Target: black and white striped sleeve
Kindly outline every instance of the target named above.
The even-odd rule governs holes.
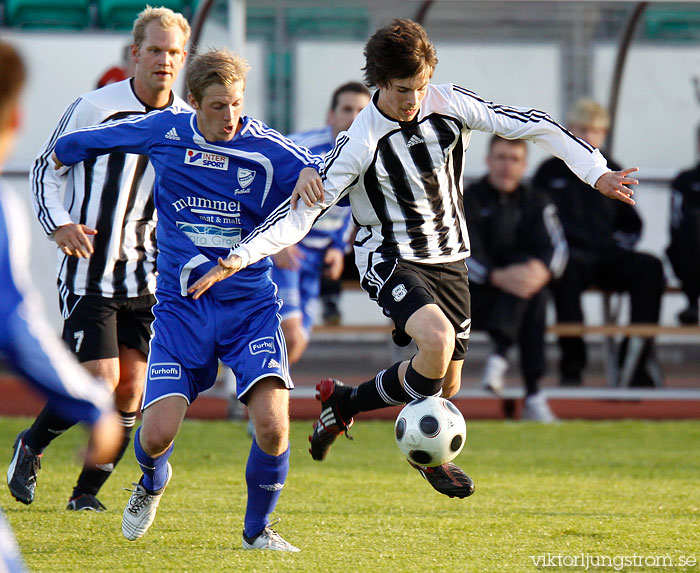
[[[77,98],[65,111],[52,133],[42,147],[33,164],[30,174],[30,183],[33,207],[37,217],[46,234],[50,236],[58,227],[72,222],[71,218],[64,205],[62,198],[62,190],[69,167],[64,167],[59,170],[55,170],[51,157],[57,140],[62,134],[90,124],[80,120],[82,108],[85,106],[83,98]]]
[[[555,156],[563,160],[574,173],[582,180],[594,187],[599,177],[610,170],[601,152],[575,136],[544,112],[534,109],[501,105],[483,99],[473,92],[456,85],[452,85],[452,102],[456,110],[465,122],[468,129],[497,134],[507,139],[524,139],[536,144]]]

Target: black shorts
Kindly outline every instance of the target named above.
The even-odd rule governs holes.
[[[133,298],[115,299],[91,295],[82,296],[69,294],[64,298],[59,296],[59,305],[64,319],[62,338],[81,362],[119,357],[119,345],[139,350],[147,356],[151,334],[150,326],[153,320],[152,308],[156,301],[152,294]]]
[[[471,319],[470,308],[470,299],[467,269],[464,260],[447,263],[433,264],[424,264],[400,260],[394,262],[380,263],[374,267],[374,274],[384,279],[376,301],[382,307],[384,314],[392,319],[399,330],[404,331],[408,318],[420,308],[428,304],[436,304],[442,311],[454,327],[456,335],[455,346],[452,360],[463,360],[468,346]]]

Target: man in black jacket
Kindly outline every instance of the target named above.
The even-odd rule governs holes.
[[[527,143],[523,140],[507,140],[493,135],[490,142],[487,159],[488,175],[465,190],[464,206],[470,232],[471,256],[467,261],[472,297],[472,328],[487,330],[494,344],[494,350],[485,367],[482,382],[485,388],[500,394],[507,365],[506,354],[516,342],[520,350],[520,362],[526,393],[522,418],[545,422],[556,420],[538,386],[539,380],[545,372],[545,327],[547,292],[546,286],[552,278],[561,275],[566,265],[568,249],[554,206],[544,196],[521,183],[527,164]]]
[[[671,184],[671,204],[670,233],[671,241],[666,252],[676,275],[681,282],[681,288],[688,300],[688,307],[679,313],[678,320],[683,324],[697,324],[699,319],[698,300],[700,296],[700,163],[693,168],[679,174]],[[700,151],[700,128],[697,133],[698,148]]]
[[[661,260],[652,255],[632,251],[641,236],[642,221],[633,207],[617,202],[600,201],[578,178],[570,176],[566,167],[559,159],[553,158],[544,162],[537,171],[533,180],[534,186],[549,193],[551,199],[557,207],[569,246],[569,261],[562,277],[553,284],[558,322],[584,322],[580,294],[592,284],[604,290],[629,293],[631,306],[630,319],[632,323],[657,323],[659,319],[661,300],[665,282]],[[568,116],[568,127],[573,134],[598,148],[603,146],[609,127],[609,115],[603,107],[589,99],[582,99],[573,106]],[[559,342],[562,353],[560,364],[562,385],[577,385],[581,383],[582,372],[586,364],[586,351],[584,341],[579,337],[560,337]],[[652,350],[653,339],[633,337],[622,345],[621,362],[628,347],[640,356],[630,380],[631,385],[651,385],[650,369],[657,369]],[[616,164],[609,160],[612,169],[616,169]],[[653,375],[658,379],[661,374],[657,372]]]

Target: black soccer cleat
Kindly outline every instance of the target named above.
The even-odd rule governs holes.
[[[428,482],[438,492],[451,498],[463,498],[471,496],[475,492],[475,487],[472,479],[455,464],[451,462],[434,467],[429,467],[415,464],[407,460],[409,464],[419,472]]]
[[[344,433],[348,438],[352,439],[346,431],[353,425],[353,417],[346,422],[339,414],[338,405],[340,395],[351,390],[338,381],[331,379],[324,379],[316,387],[317,392],[316,399],[321,400],[321,414],[318,421],[313,424],[313,432],[309,439],[311,446],[309,450],[313,459],[319,461],[324,460],[332,444],[338,436]]]
[[[68,510],[75,511],[79,511],[83,510],[101,512],[106,511],[107,508],[92,494],[82,494],[70,499],[66,508]]]
[[[13,457],[7,473],[7,480],[8,486],[13,497],[18,501],[27,505],[31,504],[34,498],[37,480],[37,474],[41,466],[40,460],[42,455],[25,444],[23,438],[27,430],[24,430],[17,436],[13,446]]]

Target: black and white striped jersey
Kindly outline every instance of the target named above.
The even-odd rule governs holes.
[[[60,295],[97,295],[109,298],[130,298],[155,292],[155,265],[157,248],[155,237],[156,213],[152,196],[154,172],[146,156],[113,153],[55,171],[51,157],[57,139],[63,133],[136,114],[145,114],[153,109],[140,101],[133,91],[131,80],[125,80],[82,95],[69,106],[37,156],[30,174],[33,204],[38,220],[49,237],[59,226],[71,223],[80,223],[98,231],[92,238],[94,253],[87,259],[68,256],[58,249],[57,274]],[[190,109],[184,101],[173,94],[168,105],[180,109]]]
[[[378,263],[400,259],[425,263],[441,263],[459,260],[469,256],[469,239],[462,204],[463,195],[462,186],[465,153],[473,130],[499,134],[506,139],[525,139],[535,143],[564,160],[576,175],[592,186],[609,169],[599,151],[573,135],[541,111],[500,105],[484,100],[473,92],[452,84],[429,85],[418,114],[412,122],[398,122],[383,114],[377,105],[377,92],[372,103],[362,110],[348,131],[339,135],[334,148],[325,158],[324,179],[325,196],[322,203],[309,209],[301,204],[293,211],[287,204],[283,205],[233,251],[249,264],[296,242],[302,237],[322,210],[348,194],[355,221],[359,228],[355,243],[356,262],[362,278],[371,280],[372,270]]]

